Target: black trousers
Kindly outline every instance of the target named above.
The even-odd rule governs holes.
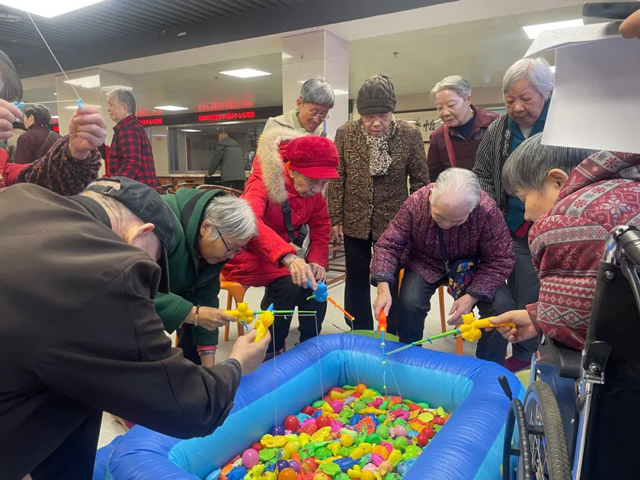
[[[275,310],[293,310],[297,307],[301,310],[312,310],[317,311],[316,317],[310,316],[299,316],[300,343],[316,336],[321,330],[327,307],[327,302],[318,302],[314,299],[306,300],[309,296],[313,295],[313,290],[295,285],[292,281],[290,276],[285,276],[277,279],[266,287],[264,296],[261,302],[261,308],[265,311],[272,303]],[[273,353],[275,344],[275,351],[279,351],[283,348],[291,326],[293,316],[276,316],[273,324],[270,329],[272,341],[266,353]]]
[[[72,434],[65,439],[61,445],[34,470],[30,473],[33,480],[87,479],[92,479],[95,458],[102,418],[102,411],[96,411],[89,416]]]
[[[371,296],[370,271],[370,266],[372,255],[372,248],[374,243],[370,235],[366,241],[344,235],[346,274],[344,308],[355,317],[353,328],[357,330],[372,330],[374,327]],[[395,285],[390,287],[393,304],[397,302],[397,287],[400,267],[395,273]],[[388,333],[395,333],[395,326],[389,318]],[[345,318],[346,323],[351,327],[350,323]]]
[[[193,325],[189,324],[183,324],[181,328],[177,330],[178,342],[177,346],[183,350],[183,354],[185,358],[191,361],[197,365],[201,365],[200,357],[197,351],[197,347],[193,343]]]
[[[420,275],[406,268],[398,301],[392,304],[389,317],[389,323],[393,321],[397,324],[400,341],[404,343],[410,343],[423,339],[425,319],[431,307],[431,298],[442,282],[428,283]],[[490,332],[483,332],[482,336],[477,345],[476,356],[481,359],[503,364],[505,359],[507,342],[495,329]],[[513,309],[513,302],[505,284],[502,284],[495,293],[492,302],[478,302],[477,306],[483,318],[500,314]]]
[[[514,269],[507,280],[507,285],[510,293],[515,305],[514,309],[524,309],[526,305],[534,303],[538,301],[540,286],[540,280],[533,266],[532,260],[527,238],[521,238],[512,236],[514,250],[516,261]],[[538,348],[538,339],[534,338],[525,341],[513,344],[512,347],[513,355],[520,360],[530,361],[532,354],[536,352]]]

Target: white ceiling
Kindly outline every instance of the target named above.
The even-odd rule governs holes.
[[[376,17],[370,20],[371,26],[379,25],[377,30],[367,29],[369,38],[363,38],[362,21],[348,22],[352,28],[345,29],[344,24],[327,28],[338,33],[350,32],[350,98],[355,98],[358,88],[371,74],[383,72],[393,75],[398,95],[428,92],[435,82],[450,74],[463,74],[475,87],[500,85],[502,76],[509,65],[522,56],[531,43],[521,30],[520,26],[581,17],[581,4],[562,8],[522,13],[525,4],[534,3],[523,0],[462,0],[458,2],[418,10],[391,15],[383,28]],[[193,111],[202,111],[280,105],[282,100],[281,36],[271,36],[152,57],[99,67],[132,75],[138,107],[142,114],[153,114],[153,106],[170,104],[184,106]],[[25,80],[25,102],[54,100],[54,75]],[[247,67],[256,68],[274,74],[267,77],[241,79],[220,75],[220,71]],[[550,5],[577,4],[576,0],[537,0],[535,6],[528,6],[529,10]],[[421,14],[428,25],[441,25],[430,28],[414,29],[415,18]],[[422,11],[440,11],[441,15],[425,17]],[[503,16],[508,2],[514,14]],[[482,19],[463,22],[471,14]],[[477,11],[460,10],[461,6],[471,6]],[[405,20],[405,26],[399,25],[392,20]],[[480,3],[494,8],[477,8]],[[403,27],[410,31],[394,32]],[[446,19],[442,12],[449,12]]]

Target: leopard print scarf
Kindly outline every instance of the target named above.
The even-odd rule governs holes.
[[[368,134],[362,125],[369,151],[369,171],[371,176],[373,177],[386,175],[391,164],[392,159],[389,153],[389,138],[394,134],[396,126],[395,118],[392,118],[389,128],[383,136],[379,137],[375,137]]]

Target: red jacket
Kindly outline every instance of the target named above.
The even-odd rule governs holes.
[[[328,255],[330,232],[330,222],[325,198],[321,193],[310,197],[302,197],[298,195],[287,172],[279,150],[279,142],[297,137],[299,134],[289,129],[274,128],[261,136],[252,171],[242,196],[252,206],[258,221],[258,236],[249,243],[246,249],[233,257],[225,266],[222,273],[225,279],[252,286],[266,286],[278,278],[290,275],[289,269],[281,265],[278,261],[285,255],[296,252],[289,242],[282,211],[282,203],[288,199],[294,230],[305,224],[309,224],[310,246],[305,260],[309,263],[316,263],[326,268],[328,263]]]
[[[568,181],[561,190],[557,201],[552,210],[536,221],[530,231],[529,238],[533,262],[541,281],[539,301],[527,307],[530,317],[538,324],[548,337],[553,338],[572,348],[583,349],[592,308],[600,257],[608,234],[616,225],[634,225],[640,228],[640,155],[615,153],[603,151],[594,154],[585,160],[572,172]]]
[[[486,130],[493,121],[501,116],[499,114],[473,106],[472,107],[476,112],[476,117],[471,135],[468,140],[457,134],[455,127],[450,130],[451,143],[456,157],[455,166],[472,170],[476,159],[476,152],[478,148]],[[444,134],[444,124],[430,134],[430,142],[427,159],[430,181],[435,182],[440,173],[452,166],[447,150]]]

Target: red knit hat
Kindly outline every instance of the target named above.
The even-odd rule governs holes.
[[[333,142],[324,137],[306,135],[295,139],[280,145],[280,150],[285,160],[289,162],[289,168],[294,171],[297,171],[309,178],[318,179],[333,179],[339,177],[337,170],[339,163],[339,158],[337,150]]]

